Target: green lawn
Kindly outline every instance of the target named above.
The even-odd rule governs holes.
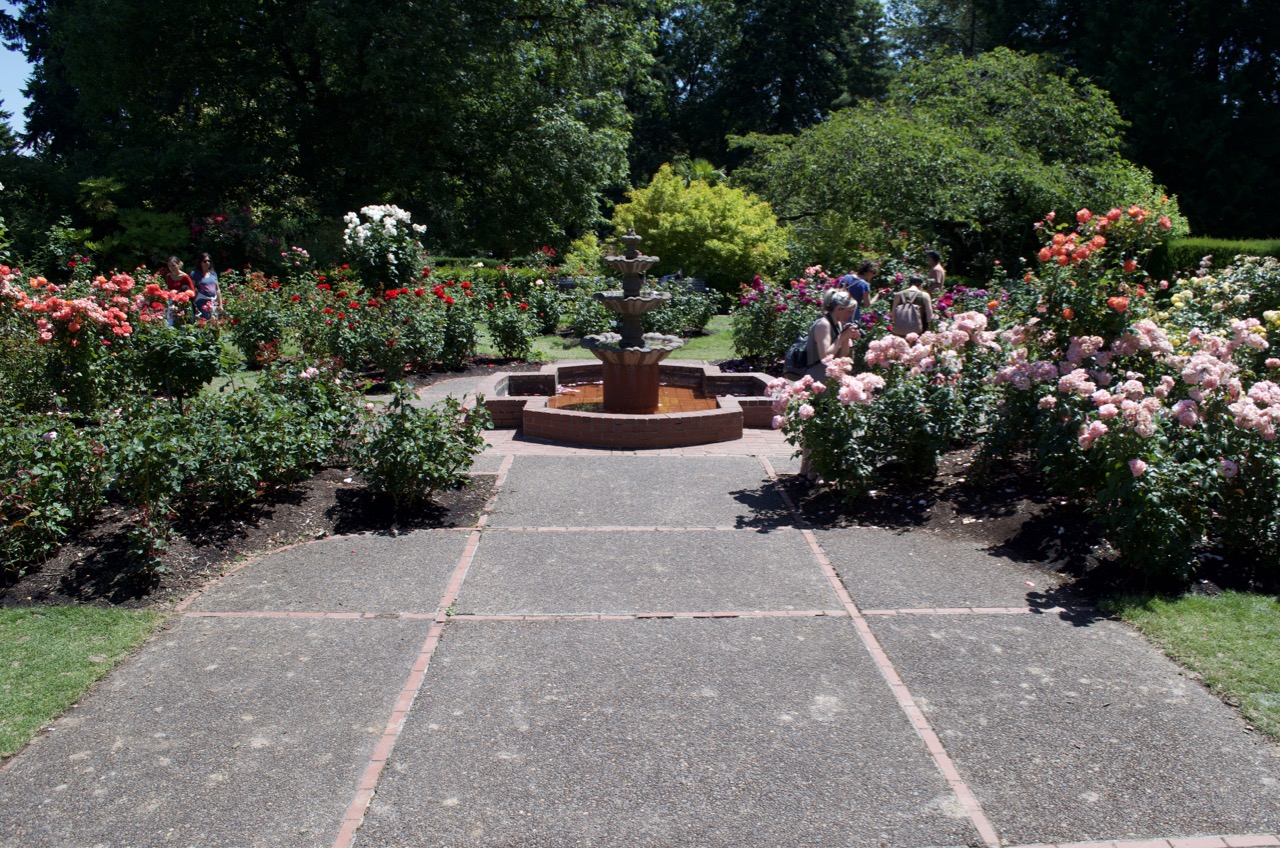
[[[1238,704],[1245,718],[1262,732],[1280,741],[1280,599],[1272,596],[1227,591],[1217,596],[1187,595],[1176,599],[1127,597],[1115,600],[1108,605],[1180,664],[1199,674],[1207,686],[1230,703]]]
[[[115,610],[90,607],[42,607],[0,610],[0,757],[12,755],[21,749],[33,735],[77,701],[118,662],[144,642],[163,618],[159,613]]]

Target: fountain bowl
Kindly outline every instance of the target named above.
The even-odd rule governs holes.
[[[647,414],[592,412],[551,407],[548,403],[564,385],[602,382],[605,364],[599,361],[573,361],[548,364],[535,373],[495,373],[477,388],[497,429],[521,429],[523,437],[567,444],[617,449],[673,448],[732,441],[742,437],[743,428],[770,428],[774,411],[765,390],[771,376],[760,373],[724,373],[716,366],[695,363],[663,362],[658,367],[661,385],[694,388],[715,399],[716,408],[702,411]]]

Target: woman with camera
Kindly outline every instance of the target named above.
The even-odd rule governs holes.
[[[823,296],[823,315],[813,323],[808,334],[807,349],[807,368],[803,371],[792,371],[790,365],[784,376],[795,381],[807,374],[815,380],[826,381],[826,367],[822,360],[828,357],[848,357],[852,355],[852,343],[862,334],[852,322],[857,306],[852,296],[841,287],[826,290]]]

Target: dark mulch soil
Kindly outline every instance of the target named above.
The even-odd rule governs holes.
[[[783,364],[781,360],[771,363],[763,363],[757,360],[739,359],[731,359],[713,363],[720,367],[722,373],[766,373],[773,377],[781,376],[783,372]]]
[[[9,585],[0,586],[0,606],[88,604],[132,608],[169,608],[227,570],[239,559],[289,544],[337,534],[380,533],[413,529],[472,526],[494,490],[491,476],[477,475],[468,486],[435,494],[431,501],[394,517],[388,499],[369,493],[348,469],[329,468],[301,484],[272,493],[232,515],[193,511],[176,519],[171,545],[163,557],[163,570],[157,575],[146,577],[128,552],[124,509],[108,506],[94,523],[66,542],[58,554]]]
[[[1061,498],[1050,496],[1028,462],[1004,461],[978,472],[973,450],[956,450],[943,456],[934,479],[916,480],[907,475],[889,476],[892,482],[849,501],[843,494],[820,486],[812,488],[796,476],[787,481],[790,494],[808,521],[820,527],[874,526],[894,530],[935,533],[952,538],[969,540],[1016,561],[1037,565],[1068,577],[1075,589],[1054,600],[1064,603],[1078,603],[1119,578],[1113,553],[1083,510]]]
[[[95,522],[68,540],[56,556],[30,569],[21,578],[0,583],[0,606],[87,604],[140,608],[166,608],[176,604],[232,566],[238,559],[288,544],[339,534],[472,525],[492,493],[492,477],[477,475],[467,487],[435,494],[431,502],[395,518],[388,500],[368,493],[349,469],[330,468],[301,484],[271,493],[234,514],[209,513],[193,509],[176,519],[172,542],[163,559],[163,571],[157,576],[145,576],[128,552],[124,509],[115,505],[104,509]],[[495,358],[477,358],[461,369],[413,376],[408,380],[416,389],[456,377],[480,376],[497,371],[537,371],[542,365]]]
[[[1063,588],[1043,600],[1063,604],[1095,601],[1123,592],[1194,592],[1213,595],[1225,589],[1271,592],[1280,590],[1274,569],[1232,558],[1223,551],[1204,550],[1190,581],[1162,580],[1136,572],[1106,541],[1084,505],[1051,494],[1028,458],[1012,456],[978,468],[972,448],[943,455],[935,478],[919,482],[904,474],[892,483],[848,502],[841,494],[820,486],[812,488],[795,475],[784,481],[791,496],[807,520],[819,527],[874,526],[903,531],[936,533],[978,543],[998,555],[1044,568],[1067,578]]]

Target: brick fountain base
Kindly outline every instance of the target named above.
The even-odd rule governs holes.
[[[553,408],[548,403],[564,385],[602,382],[603,365],[600,361],[552,363],[535,373],[497,373],[478,387],[497,429],[520,428],[526,437],[586,446],[633,449],[682,447],[741,439],[744,428],[770,428],[773,414],[770,400],[765,393],[770,376],[760,373],[722,373],[717,366],[663,362],[658,366],[660,385],[693,388],[716,400],[716,408],[703,411],[648,414],[617,414]]]

